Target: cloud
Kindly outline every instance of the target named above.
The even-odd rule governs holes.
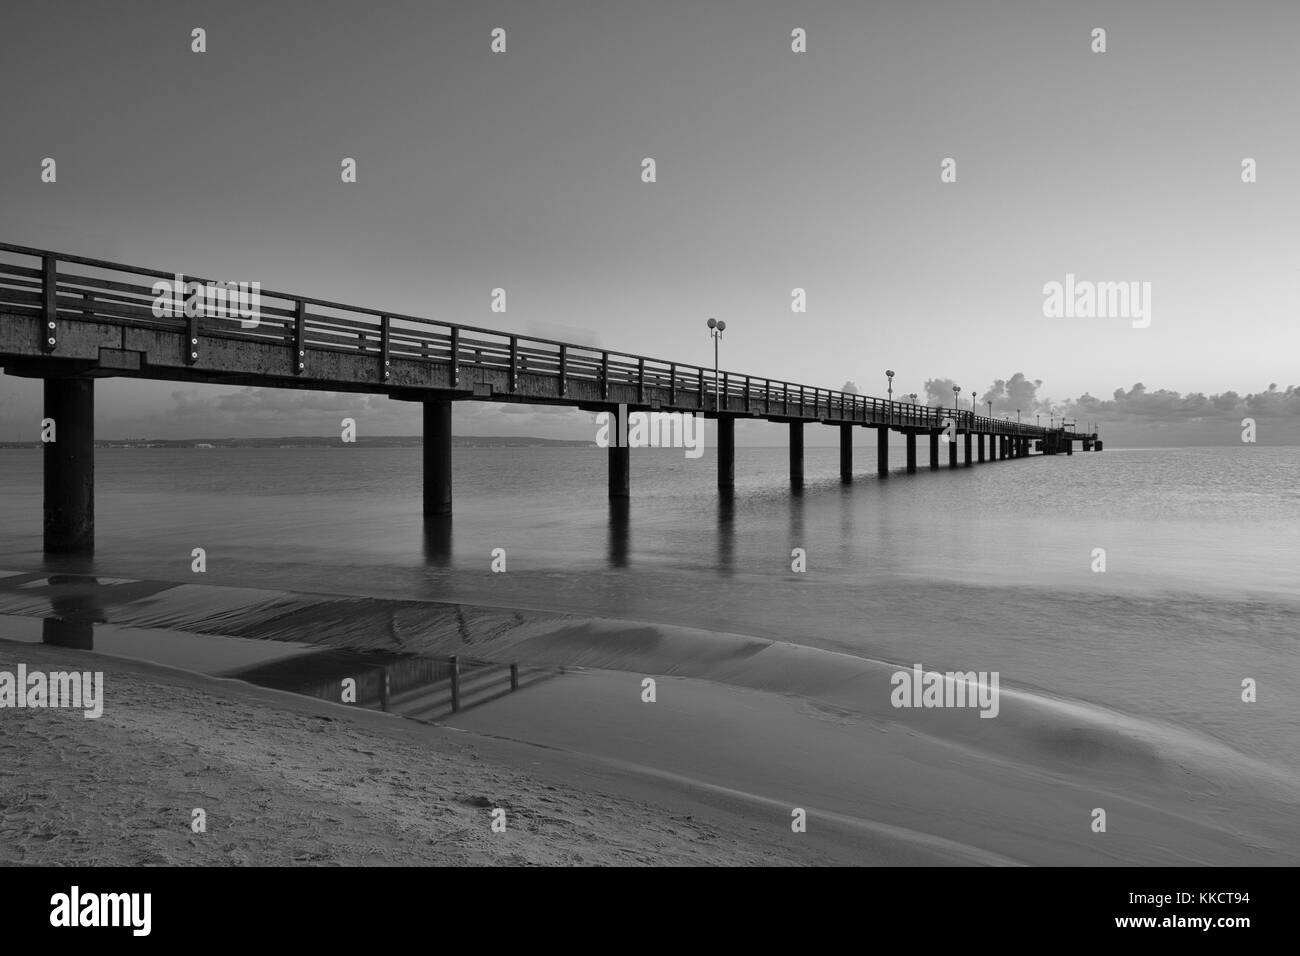
[[[1070,412],[1092,418],[1118,418],[1130,421],[1177,423],[1204,421],[1238,421],[1243,417],[1300,418],[1300,387],[1292,385],[1281,391],[1276,383],[1270,384],[1266,390],[1241,396],[1235,390],[1209,396],[1196,392],[1183,395],[1174,391],[1162,389],[1150,391],[1139,381],[1128,390],[1116,389],[1109,400],[1096,398],[1086,393],[1066,405]]]
[[[1300,444],[1300,385],[1281,387],[1273,382],[1264,390],[1243,395],[1231,390],[1209,395],[1199,392],[1182,393],[1166,389],[1149,390],[1143,382],[1115,390],[1109,398],[1099,398],[1086,393],[1076,398],[1059,401],[1040,395],[1042,381],[1018,372],[1005,379],[997,379],[980,395],[981,404],[992,401],[995,417],[1013,416],[1018,408],[1024,420],[1033,421],[1034,415],[1064,417],[1085,426],[1094,422],[1100,431],[1119,445],[1174,445],[1239,443],[1242,419],[1253,418],[1262,430],[1260,441],[1275,444]],[[940,377],[925,382],[928,403],[952,406],[952,379]]]
[[[955,382],[949,378],[937,378],[927,380],[924,385],[926,405],[935,406],[952,407],[955,396],[953,390]]]
[[[981,395],[980,402],[987,405],[991,400],[995,412],[1005,412],[1018,409],[1024,414],[1039,412],[1048,413],[1051,409],[1050,400],[1038,398],[1037,393],[1042,384],[1042,379],[1029,380],[1022,372],[1017,372],[1007,379],[998,379]]]

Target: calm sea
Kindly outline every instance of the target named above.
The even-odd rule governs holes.
[[[594,448],[455,448],[455,518],[429,531],[422,520],[419,449],[114,449],[97,451],[97,551],[92,563],[66,565],[103,574],[193,583],[191,549],[208,553],[204,583],[557,610],[748,634],[940,669],[1000,670],[1003,681],[1196,728],[1257,756],[1300,767],[1300,658],[1300,449],[1272,447],[1130,449],[995,463],[879,480],[874,476],[874,442],[857,448],[859,472],[852,486],[839,484],[837,449],[808,448],[804,492],[790,493],[784,448],[738,448],[735,497],[720,500],[712,455],[693,461],[671,450],[633,450],[631,502],[613,511],[606,496],[605,451]],[[0,451],[0,570],[41,568],[41,452]],[[1259,680],[1259,703],[1240,702],[1241,680]],[[806,553],[806,573],[790,570],[796,547]],[[505,551],[506,573],[490,569],[497,547]],[[1105,572],[1094,572],[1096,548],[1105,550]]]

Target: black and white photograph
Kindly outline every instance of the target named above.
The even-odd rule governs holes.
[[[173,878],[298,891],[326,877],[339,904],[384,868],[855,868],[897,892],[896,911],[924,920],[957,868],[1031,868],[1021,885],[1071,886],[1064,935],[1085,920],[1117,937],[1167,927],[1232,945],[1253,927],[1251,880],[1300,863],[1300,8],[1293,2],[845,0],[6,1],[0,26],[0,879],[49,883],[20,922],[132,941],[179,915],[159,894]],[[1012,935],[1015,903],[1000,898],[985,911]]]

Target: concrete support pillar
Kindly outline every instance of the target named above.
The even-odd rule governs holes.
[[[906,469],[908,473],[915,473],[917,469],[916,464],[916,433],[910,430],[905,433],[906,445]]]
[[[1073,441],[1068,439],[1064,442],[1067,456],[1071,456],[1073,453]]]
[[[804,469],[803,421],[791,421],[789,425],[789,454],[791,487],[800,489],[803,485]]]
[[[878,446],[877,451],[877,464],[878,476],[882,478],[888,477],[889,463],[888,444],[890,429],[884,426],[876,426]]]
[[[939,467],[939,432],[929,432],[929,448],[930,470],[937,470]]]
[[[972,467],[972,434],[968,430],[964,435],[964,467]]]
[[[45,553],[94,553],[94,380],[87,378],[46,378],[44,382],[44,416],[54,422],[54,440],[43,444],[44,548]]]
[[[734,489],[735,435],[735,418],[730,416],[722,416],[717,419],[718,488],[729,490]]]
[[[423,402],[423,510],[425,516],[436,516],[452,514],[452,402],[443,400]]]
[[[853,424],[840,424],[840,475],[842,483],[851,483],[853,474]]]
[[[614,406],[609,409],[611,434],[616,438],[608,447],[608,496],[611,500],[618,499],[628,499],[630,495],[630,447],[625,444],[628,426],[628,422],[620,419],[620,406]],[[628,414],[625,406],[621,406],[625,419]]]
[[[985,437],[982,433],[976,435],[976,441],[978,456],[978,461],[982,464],[985,460]]]
[[[948,463],[950,468],[954,468],[958,467],[958,444],[957,437],[955,434],[950,437],[948,444]]]

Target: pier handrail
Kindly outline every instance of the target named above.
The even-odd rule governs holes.
[[[185,280],[224,293],[233,283],[187,273],[170,272],[1,242],[0,253],[38,259],[39,267],[0,261],[0,311],[43,317],[53,350],[59,321],[105,321],[139,327],[191,332],[197,350],[198,335],[284,345],[305,356],[307,350],[372,354],[388,365],[390,356],[404,360],[450,363],[452,382],[458,382],[461,369],[483,368],[508,373],[512,391],[521,374],[555,376],[560,397],[571,379],[598,383],[604,399],[611,384],[635,387],[640,396],[648,386],[698,395],[698,410],[726,414],[739,398],[745,413],[752,414],[751,403],[761,401],[764,415],[782,417],[797,403],[797,418],[836,418],[932,432],[944,429],[951,418],[957,430],[1042,437],[1057,430],[1005,421],[962,409],[892,400],[724,370],[715,375],[712,368],[531,335],[334,302],[310,296],[259,289],[259,304],[245,325],[237,316],[207,314],[214,300],[204,296],[204,315],[157,315],[152,307],[159,294],[139,279]],[[87,269],[122,274],[126,281],[88,274]]]

